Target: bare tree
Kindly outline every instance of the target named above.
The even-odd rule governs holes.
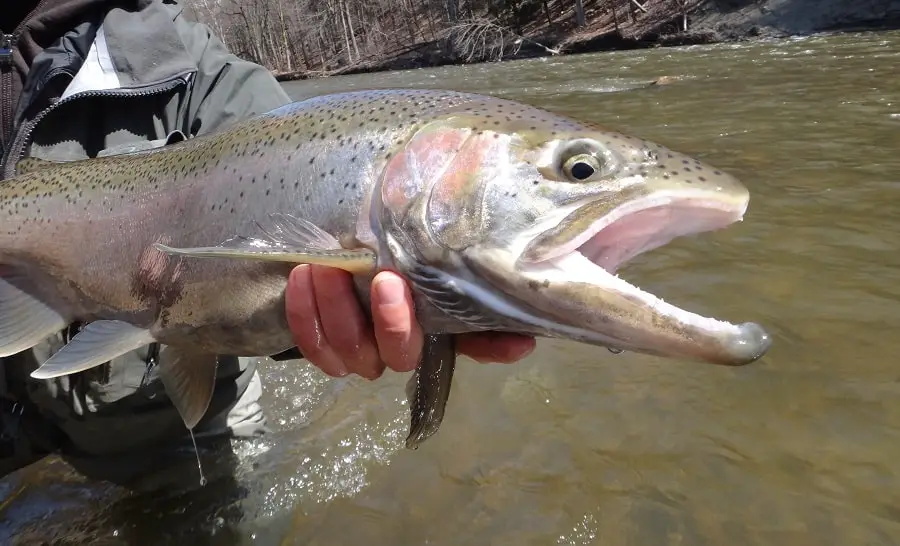
[[[547,21],[548,26],[553,26],[553,21],[550,9],[549,1],[545,0],[541,0],[542,7]]]
[[[427,62],[436,56],[467,62],[504,59],[516,54],[525,43],[555,55],[560,49],[538,43],[534,38],[545,28],[557,26],[555,30],[571,28],[573,21],[580,32],[591,22],[591,32],[604,32],[639,22],[646,14],[679,12],[682,30],[687,30],[689,8],[699,0],[185,0],[192,15],[206,24],[235,54],[258,63],[285,77],[317,76],[376,67],[390,59],[417,58]],[[628,9],[632,17],[621,20],[617,15]],[[586,7],[593,9],[589,18]]]
[[[586,17],[584,7],[583,0],[574,0],[574,8],[576,19],[576,23],[578,27],[582,27],[586,25]]]
[[[682,32],[688,32],[688,0],[673,0],[676,4],[679,9],[681,15],[682,21]]]
[[[447,17],[449,22],[453,24],[457,23],[459,16],[459,0],[444,0],[446,8]]]

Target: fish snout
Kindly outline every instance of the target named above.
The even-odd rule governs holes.
[[[772,339],[768,332],[759,324],[751,322],[746,322],[736,326],[735,333],[723,341],[719,353],[712,359],[717,363],[730,366],[740,366],[752,363],[764,356],[772,346]]]

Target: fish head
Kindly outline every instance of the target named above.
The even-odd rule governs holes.
[[[472,325],[570,339],[614,349],[728,365],[742,365],[759,359],[772,343],[765,329],[754,323],[735,324],[695,314],[666,302],[617,276],[618,269],[633,257],[683,236],[722,228],[742,219],[750,202],[748,189],[734,177],[695,159],[650,142],[512,102],[491,98],[438,116],[422,126],[389,161],[381,187],[384,224],[397,265],[439,308]]]

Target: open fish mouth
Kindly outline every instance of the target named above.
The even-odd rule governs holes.
[[[562,241],[557,233],[536,239],[532,248],[525,250],[519,261],[530,277],[539,276],[544,282],[588,286],[594,290],[566,294],[583,298],[583,307],[590,307],[602,316],[594,320],[594,326],[610,339],[610,350],[631,349],[651,354],[691,357],[718,364],[741,365],[755,361],[768,351],[772,340],[762,327],[754,323],[737,324],[697,314],[675,306],[617,276],[618,269],[636,256],[664,245],[679,237],[721,229],[742,220],[748,204],[748,199],[728,199],[724,195],[673,193],[657,193],[621,204],[589,223],[585,229]],[[577,308],[573,314],[570,308],[559,317],[585,323],[584,317],[579,320]]]
[[[543,260],[557,259],[573,252],[577,252],[611,274],[615,274],[619,267],[640,254],[664,245],[679,237],[721,229],[742,220],[747,208],[747,202],[730,204],[711,199],[654,195],[618,206],[592,223],[588,229],[544,255]]]

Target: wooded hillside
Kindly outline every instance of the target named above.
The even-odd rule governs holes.
[[[242,57],[264,65],[277,74],[295,77],[317,76],[377,68],[389,62],[395,67],[470,62],[502,59],[526,50],[538,54],[555,54],[565,51],[568,45],[608,34],[636,37],[663,28],[669,32],[685,32],[689,13],[698,0],[186,0],[194,17],[210,26],[232,51]]]

